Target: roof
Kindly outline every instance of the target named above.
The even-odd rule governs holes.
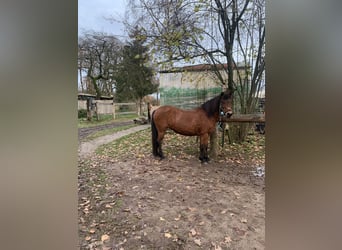
[[[78,93],[78,99],[88,98],[93,97],[91,98],[96,98],[96,95],[94,94],[82,93]],[[101,96],[101,98],[99,99],[104,100],[112,100],[113,98],[113,96]]]
[[[197,65],[191,65],[180,67],[176,67],[172,69],[166,70],[162,70],[158,72],[160,73],[170,73],[190,71],[194,72],[203,71],[213,70],[214,69],[214,65],[212,64],[199,64]],[[227,69],[227,64],[217,64],[216,66],[219,70],[226,69]],[[237,68],[240,69],[244,67],[243,65],[238,65]],[[236,69],[236,67],[233,68]]]

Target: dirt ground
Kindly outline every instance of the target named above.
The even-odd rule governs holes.
[[[217,161],[212,161],[208,164],[201,164],[194,154],[182,156],[177,154],[177,151],[185,151],[179,146],[165,150],[167,158],[161,161],[153,157],[148,146],[151,143],[147,140],[140,150],[147,153],[133,152],[122,157],[108,154],[95,154],[90,157],[79,159],[79,223],[80,249],[265,249],[265,205],[264,176],[259,177],[254,175],[257,166],[265,162],[239,159],[227,160],[219,157]]]

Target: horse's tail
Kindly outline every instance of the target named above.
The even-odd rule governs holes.
[[[158,131],[155,124],[154,119],[154,111],[152,114],[151,124],[152,136],[152,151],[154,156],[158,156],[158,140],[157,142],[158,136]]]

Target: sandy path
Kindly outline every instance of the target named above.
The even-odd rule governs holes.
[[[80,159],[81,158],[86,158],[90,156],[91,154],[95,152],[96,148],[100,146],[101,145],[109,143],[112,141],[135,132],[149,128],[151,126],[148,124],[144,125],[130,128],[126,130],[119,131],[113,134],[102,136],[90,141],[80,143],[78,149]]]

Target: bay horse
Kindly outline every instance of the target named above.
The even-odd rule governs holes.
[[[162,150],[162,143],[166,130],[170,129],[179,134],[187,136],[200,136],[200,154],[199,159],[203,162],[209,162],[208,151],[208,142],[210,134],[214,132],[216,128],[216,124],[219,120],[220,114],[229,117],[233,114],[232,108],[233,102],[232,92],[226,89],[226,91],[202,104],[201,106],[191,110],[185,110],[170,106],[161,106],[152,113],[151,125],[152,135],[152,149],[154,156],[159,156],[162,160],[164,157]]]

